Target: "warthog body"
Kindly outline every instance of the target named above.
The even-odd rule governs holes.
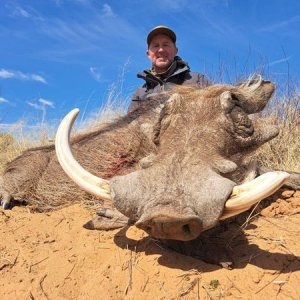
[[[216,224],[224,208],[224,204],[230,195],[234,186],[244,180],[249,174],[243,164],[245,156],[278,134],[277,127],[264,125],[260,122],[253,123],[247,115],[263,110],[274,90],[274,85],[268,81],[251,81],[240,86],[214,85],[202,90],[191,88],[180,88],[172,94],[157,95],[138,109],[99,130],[76,137],[71,141],[74,155],[80,164],[92,173],[110,181],[113,204],[121,214],[113,210],[101,213],[97,220],[92,222],[87,226],[102,228],[115,227],[128,222],[134,222],[154,237],[166,239],[189,240],[196,238],[202,231],[212,227]],[[11,198],[25,200],[41,211],[52,209],[78,201],[93,200],[93,197],[80,189],[67,177],[59,164],[53,146],[30,149],[8,164],[0,183],[0,190],[4,206],[8,204]],[[112,207],[112,202],[104,205]]]

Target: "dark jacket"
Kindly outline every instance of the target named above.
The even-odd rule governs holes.
[[[189,67],[186,62],[182,61],[180,57],[176,56],[174,59],[174,61],[166,73],[157,75],[153,74],[153,70],[146,70],[142,72],[137,74],[137,77],[145,80],[145,83],[139,88],[136,91],[133,95],[131,101],[129,105],[128,112],[129,112],[135,109],[151,96],[156,93],[170,90],[174,85],[194,85],[203,88],[209,85],[207,78],[199,73],[191,72]]]

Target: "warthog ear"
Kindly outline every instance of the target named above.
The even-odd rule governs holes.
[[[236,98],[239,100],[239,104],[243,109],[246,113],[250,114],[259,112],[264,109],[266,105],[271,97],[275,89],[275,85],[271,81],[263,80],[260,75],[256,75],[251,77],[244,83],[239,85],[236,90],[235,93]]]
[[[175,93],[167,100],[164,106],[161,111],[159,119],[157,123],[154,127],[154,143],[158,146],[159,142],[160,137],[163,133],[168,127],[171,123],[173,116],[177,113],[180,106],[181,100],[181,96],[177,93]]]
[[[227,129],[230,133],[235,139],[241,147],[256,147],[268,141],[273,138],[277,135],[279,131],[277,127],[272,125],[258,126],[254,127],[252,122],[248,116],[244,109],[244,105],[240,101],[240,100],[234,92],[230,91],[226,91],[221,94],[220,99],[221,108],[222,108],[227,118],[231,124]]]

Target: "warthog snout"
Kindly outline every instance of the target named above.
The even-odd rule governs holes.
[[[203,230],[202,223],[199,217],[195,216],[175,216],[165,215],[160,213],[143,218],[136,223],[137,227],[144,230],[151,236],[156,238],[177,240],[186,241],[192,240],[198,237]]]

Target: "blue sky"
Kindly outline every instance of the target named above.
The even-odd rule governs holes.
[[[262,70],[266,77],[271,78],[279,85],[285,82],[289,75],[297,83],[300,78],[300,2],[296,0],[156,0],[149,1],[127,0],[110,1],[88,0],[1,0],[0,6],[0,130],[21,119],[31,123],[37,123],[44,119],[48,121],[58,120],[72,108],[77,107],[89,114],[97,110],[106,100],[112,88],[126,101],[142,81],[136,77],[136,73],[151,66],[145,54],[146,48],[146,35],[151,28],[161,24],[169,26],[177,33],[179,54],[184,60],[188,61],[191,69],[215,78],[217,81],[234,82],[239,75],[246,76],[258,70]]]

